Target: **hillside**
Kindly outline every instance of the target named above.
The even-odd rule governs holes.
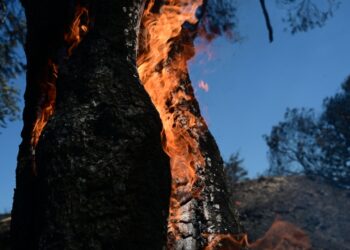
[[[312,249],[319,250],[350,250],[350,191],[337,188],[315,179],[313,180],[300,176],[263,178],[257,180],[247,181],[237,185],[233,196],[241,214],[241,221],[248,233],[250,242],[255,241],[264,235],[274,222],[283,221],[295,226],[302,230],[310,238]]]

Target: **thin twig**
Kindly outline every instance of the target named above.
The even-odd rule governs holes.
[[[2,0],[0,0],[0,11],[3,12],[3,16],[1,17],[0,15],[0,25],[4,23],[6,19],[7,13],[7,7],[4,1]]]

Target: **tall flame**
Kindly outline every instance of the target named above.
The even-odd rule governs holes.
[[[39,140],[40,135],[48,120],[51,115],[53,114],[56,96],[56,87],[55,85],[57,77],[58,69],[57,65],[53,61],[49,59],[48,61],[47,76],[41,90],[43,94],[41,97],[41,100],[39,100],[39,109],[37,113],[37,117],[32,133],[31,144],[34,149],[37,144]],[[35,152],[33,149],[33,153]]]
[[[200,146],[200,142],[207,130],[207,126],[200,113],[189,78],[187,63],[195,54],[195,48],[193,43],[198,22],[196,15],[197,11],[203,4],[203,0],[173,0],[163,1],[160,6],[158,0],[150,0],[144,12],[141,27],[140,42],[137,61],[138,70],[142,83],[159,113],[163,124],[163,148],[170,157],[172,180],[172,189],[170,202],[168,226],[168,248],[173,249],[175,241],[183,236],[183,231],[181,224],[186,217],[186,203],[193,199],[200,199],[201,193],[204,188],[203,172],[205,172],[206,161]],[[246,234],[240,235],[213,233],[204,233],[208,243],[206,249],[214,249],[224,241],[228,241],[233,250],[247,245]]]
[[[163,124],[163,148],[170,157],[172,180],[172,191],[170,205],[168,232],[173,238],[178,239],[178,224],[180,217],[179,207],[191,199],[199,196],[202,188],[196,173],[204,166],[205,160],[199,148],[199,138],[206,127],[205,122],[202,117],[190,109],[188,104],[194,99],[192,88],[188,88],[189,82],[187,66],[187,62],[195,53],[192,39],[184,40],[184,32],[191,33],[184,29],[184,25],[196,25],[198,21],[195,15],[197,8],[202,5],[202,0],[171,0],[162,5],[158,11],[155,0],[151,0],[145,10],[142,22],[144,34],[141,34],[141,44],[137,62],[139,75],[143,84],[159,113]]]
[[[51,58],[48,58],[47,68],[46,71],[46,75],[40,84],[41,88],[41,98],[38,104],[38,110],[36,116],[36,120],[33,127],[31,140],[32,152],[35,156],[35,148],[39,140],[39,138],[50,117],[51,117],[54,112],[56,96],[56,83],[58,72],[58,64],[54,62]],[[67,48],[67,54],[69,57],[72,53],[73,49],[77,47],[80,42],[83,35],[85,35],[88,30],[88,11],[85,7],[77,6],[75,12],[73,20],[71,25],[69,31],[64,34],[64,40],[66,44]],[[85,20],[82,20],[84,16]]]

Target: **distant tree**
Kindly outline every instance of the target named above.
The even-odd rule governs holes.
[[[324,159],[325,164],[331,167],[324,170],[328,170],[325,174],[339,183],[350,186],[350,129],[349,131],[350,123],[350,77],[342,84],[342,90],[332,97],[326,98],[324,101],[324,111],[320,117],[320,121],[322,128],[322,149],[325,156]]]
[[[321,1],[319,0],[315,1],[309,0],[276,0],[277,6],[286,11],[286,17],[281,20],[287,23],[289,27],[285,29],[288,30],[293,34],[300,32],[305,32],[316,27],[323,27],[328,19],[333,16],[334,11],[337,9],[340,4],[341,0],[325,0]],[[271,43],[273,40],[273,26],[270,21],[268,10],[266,5],[265,0],[260,0],[260,4],[263,14],[268,32],[269,40]]]
[[[281,0],[277,0],[277,5],[286,10],[286,17],[282,20],[287,23],[289,27],[285,29],[288,30],[293,34],[300,32],[304,32],[308,31],[317,27],[323,27],[328,20],[333,16],[334,12],[339,6],[341,2],[340,0]]]
[[[224,162],[224,172],[227,186],[229,189],[230,192],[232,188],[236,183],[249,179],[248,178],[248,171],[244,168],[243,164],[244,160],[240,157],[239,152],[235,152],[237,153],[232,154],[227,162]]]
[[[268,157],[269,155],[270,166],[267,172],[268,175],[277,175],[304,174],[310,176],[319,176],[340,186],[346,187],[350,187],[350,134],[349,130],[350,122],[350,78],[348,78],[342,86],[342,91],[334,96],[324,99],[324,108],[320,116],[317,116],[313,109],[287,109],[284,119],[285,120],[272,128],[270,135],[264,137],[269,148]]]
[[[264,137],[269,148],[269,155],[270,167],[268,171],[268,175],[285,175],[299,173],[313,173],[315,168],[319,168],[320,158],[320,151],[317,143],[318,133],[318,122],[313,109],[288,109],[287,110],[284,116],[284,121],[273,127],[269,136],[264,135]]]
[[[25,33],[25,20],[23,11],[18,1],[4,0],[0,0],[0,127],[5,127],[8,120],[13,120],[17,118],[19,110],[18,103],[18,97],[19,91],[13,85],[13,81],[24,69],[24,62],[19,53],[19,46],[23,44]]]

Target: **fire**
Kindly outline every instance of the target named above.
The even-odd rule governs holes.
[[[81,41],[82,37],[87,33],[88,29],[89,18],[88,14],[88,10],[87,8],[78,6],[76,9],[75,16],[68,32],[64,34],[64,39],[68,46],[67,53],[69,57],[72,53],[72,52],[78,45]]]
[[[241,247],[249,246],[247,234],[238,235],[226,234],[216,234],[210,239],[209,240],[210,243],[206,246],[204,250],[239,250],[243,248]]]
[[[57,64],[53,63],[49,58],[48,65],[47,74],[47,78],[43,86],[43,94],[39,104],[39,110],[37,113],[37,119],[34,126],[32,134],[31,142],[33,149],[33,155],[35,152],[34,150],[39,140],[40,135],[47,122],[49,118],[53,113],[54,109],[56,94],[56,88],[55,84],[57,77],[58,69]]]
[[[56,83],[58,72],[58,64],[49,58],[47,64],[46,75],[40,84],[41,86],[41,98],[38,103],[37,118],[34,125],[32,133],[31,141],[32,151],[33,156],[35,156],[35,148],[39,140],[39,138],[43,130],[49,119],[54,112],[56,96]],[[64,40],[66,44],[67,48],[67,54],[69,57],[72,53],[73,49],[77,47],[81,40],[82,36],[86,34],[88,30],[88,10],[84,7],[77,6],[75,13],[74,18],[70,27],[69,31],[64,34]]]
[[[205,164],[205,159],[200,150],[199,141],[207,129],[207,125],[197,109],[190,108],[195,99],[188,75],[187,62],[194,56],[195,52],[193,41],[195,34],[192,28],[198,24],[196,13],[197,9],[203,4],[203,0],[167,0],[160,6],[156,0],[149,0],[143,15],[142,22],[143,29],[140,35],[140,43],[137,65],[141,81],[152,100],[160,115],[163,125],[162,137],[164,150],[170,157],[172,177],[172,191],[170,201],[168,230],[169,238],[178,239],[180,230],[178,224],[181,218],[181,206],[185,204],[190,200],[199,198],[204,185],[197,173],[203,171]],[[49,118],[54,113],[56,94],[56,82],[58,70],[58,65],[50,59],[47,66],[51,69],[47,71],[48,79],[42,83],[43,94],[32,135],[33,154],[41,133]],[[69,30],[63,35],[67,48],[67,56],[70,56],[88,30],[89,25],[88,10],[78,6]],[[209,238],[215,242],[222,236],[218,234],[212,234]]]
[[[291,250],[295,249],[306,250],[310,250],[311,246],[310,241],[306,233],[296,226],[295,225],[285,221],[276,219],[270,228],[263,237],[259,239],[255,242],[250,245],[249,244],[249,248],[257,250],[271,250],[275,249],[284,250]]]
[[[192,101],[194,97],[192,87],[189,88],[187,61],[194,56],[195,52],[191,37],[191,33],[183,28],[184,24],[196,25],[198,21],[195,15],[197,8],[202,5],[202,0],[171,0],[162,5],[158,11],[156,9],[155,0],[151,0],[145,10],[142,22],[143,30],[137,63],[139,75],[143,84],[159,113],[163,124],[163,147],[165,151],[171,158],[172,188],[169,217],[168,232],[172,238],[178,238],[178,230],[177,223],[181,217],[179,209],[182,204],[193,198],[199,197],[202,187],[197,183],[198,179],[196,172],[204,166],[205,160],[199,149],[199,138],[206,125],[203,118],[189,109],[187,104]]]
[[[209,90],[209,86],[208,83],[207,83],[202,80],[198,83],[198,87],[206,92],[210,91]]]
[[[203,0],[172,0],[166,1],[161,5],[155,0],[150,0],[143,14],[137,63],[140,79],[160,115],[163,125],[163,130],[162,134],[164,151],[169,155],[172,175],[172,189],[170,202],[168,226],[168,248],[172,249],[175,241],[181,238],[182,229],[181,225],[183,213],[183,205],[194,199],[200,199],[204,185],[199,173],[204,171],[206,162],[199,145],[200,139],[207,130],[206,123],[200,114],[189,78],[188,69],[188,62],[195,54],[195,48],[193,42],[196,35],[192,28],[199,24],[195,13],[203,4]],[[228,237],[233,240],[236,236],[224,236],[212,232],[207,238],[209,244],[206,249],[213,249],[215,242]],[[202,81],[201,87],[208,91],[208,84]],[[233,242],[236,247],[244,243],[237,240]]]

